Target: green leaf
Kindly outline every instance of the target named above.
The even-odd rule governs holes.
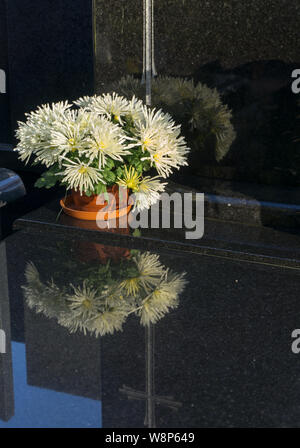
[[[111,171],[105,170],[103,172],[103,177],[105,181],[109,183],[113,183],[115,181],[116,177],[115,173]]]
[[[143,166],[142,162],[139,161],[135,166],[136,169],[139,174],[141,174],[143,170]]]
[[[95,189],[95,193],[99,195],[100,194],[105,193],[107,191],[106,186],[105,184],[101,183],[100,183],[96,185]]]
[[[116,173],[116,177],[118,177],[122,178],[124,170],[124,168],[122,167],[118,167],[115,173]]]
[[[35,182],[35,186],[38,188],[46,188],[48,189],[54,186],[59,180],[59,176],[57,176],[52,172],[46,171],[48,172],[43,173],[41,177]]]
[[[115,165],[115,163],[113,159],[107,159],[106,162],[105,167],[105,171],[106,169],[111,170]]]
[[[40,178],[35,182],[34,186],[38,188],[42,188],[45,187],[46,183],[45,179],[41,177],[42,178]]]
[[[132,256],[136,256],[140,254],[140,251],[136,249],[131,249],[130,252]],[[135,231],[137,230],[139,229],[135,229]]]
[[[133,235],[135,237],[140,237],[141,236],[141,232],[138,228],[134,230]]]

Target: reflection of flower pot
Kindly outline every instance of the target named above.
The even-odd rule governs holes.
[[[111,260],[116,263],[120,261],[125,258],[130,258],[130,250],[126,248],[118,247],[103,245],[99,243],[86,242],[82,243],[78,242],[76,250],[81,261],[87,262],[94,261],[92,260],[98,261],[102,264],[104,264]]]
[[[122,259],[130,257],[130,250],[126,248],[119,247],[113,246],[108,246],[103,244],[85,241],[86,242],[77,242],[76,249],[80,259],[83,261],[88,261],[97,260],[104,264],[111,260],[114,262],[118,262]],[[102,231],[126,235],[130,234],[129,233],[129,227],[125,227],[127,228],[102,229]]]
[[[77,191],[72,190],[72,193],[64,199],[61,200],[60,203],[65,213],[77,219],[96,221],[94,220],[107,221],[127,216],[129,213],[132,205],[128,205],[128,193],[127,189],[120,189],[121,195],[119,195],[119,185],[115,185],[108,188],[106,192],[110,194],[109,201],[107,201],[104,194],[87,196],[83,193],[82,195]]]
[[[110,259],[111,260],[116,263],[120,261],[121,259],[130,257],[130,250],[125,248],[117,247],[111,247],[104,245],[99,244],[94,242],[93,247],[94,248],[97,254],[97,259],[103,264],[107,263]],[[92,257],[92,253],[91,252],[90,257]]]

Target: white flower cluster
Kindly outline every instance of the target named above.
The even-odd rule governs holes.
[[[28,285],[23,287],[27,305],[50,318],[56,318],[59,324],[69,329],[70,332],[81,331],[85,334],[89,333],[100,336],[120,330],[129,315],[133,313],[139,317],[142,325],[146,326],[161,319],[172,309],[177,308],[179,301],[179,296],[186,286],[185,273],[179,274],[174,273],[160,263],[159,256],[145,251],[132,258],[137,270],[137,275],[120,280],[116,279],[107,286],[99,288],[89,286],[85,280],[82,285],[76,287],[71,284],[67,287],[59,288],[52,280],[46,283],[42,282],[36,268],[32,263],[28,263],[25,274]]]
[[[74,103],[93,113],[104,115],[109,119],[112,117],[122,125],[125,117],[131,117],[133,122],[132,133],[132,137],[128,137],[131,142],[130,148],[141,146],[145,155],[143,160],[150,159],[152,165],[156,168],[159,175],[165,178],[171,174],[173,169],[187,164],[186,158],[189,151],[185,143],[184,137],[180,136],[180,125],[176,125],[169,114],[164,113],[160,110],[151,109],[144,105],[141,100],[137,100],[134,96],[130,101],[114,93],[113,95],[108,94],[97,97],[82,98]]]
[[[115,182],[127,187],[135,193],[136,201],[135,205],[139,210],[150,207],[157,200],[166,185],[158,181],[160,177],[167,178],[173,170],[187,164],[187,156],[189,149],[180,133],[180,126],[176,125],[171,116],[159,110],[150,109],[134,96],[130,101],[115,93],[98,96],[84,97],[74,102],[77,108],[67,102],[63,102],[41,106],[35,111],[28,114],[26,122],[20,122],[16,135],[19,141],[16,150],[21,160],[27,163],[31,160],[49,167],[58,166],[57,174],[61,182],[71,189],[79,190],[81,194],[88,190],[93,192],[98,184],[108,185],[107,171],[119,169]],[[154,177],[142,177],[142,172],[151,168],[155,168],[158,175]]]

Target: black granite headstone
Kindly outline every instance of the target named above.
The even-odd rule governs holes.
[[[10,124],[9,106],[8,83],[8,73],[7,50],[7,40],[6,17],[6,9],[4,0],[0,0],[0,143],[8,143],[11,137]]]
[[[154,2],[155,61],[159,74],[182,76],[192,76],[206,64],[217,60],[223,68],[233,68],[254,61],[277,60],[292,62],[299,60],[298,48],[300,33],[298,24],[300,11],[299,2],[287,0],[249,0],[241,2],[237,0],[211,0],[207,1],[191,0],[160,0]],[[121,0],[112,8],[110,3],[104,0],[95,0],[97,58],[96,63],[97,77],[98,83],[110,81],[126,74],[139,74],[142,68],[143,38],[143,1]]]
[[[277,185],[300,186],[300,144],[296,141],[299,136],[299,96],[292,89],[294,79],[291,74],[300,67],[299,45],[300,39],[299,17],[300,7],[299,1],[281,0],[247,0],[243,1],[235,0],[160,0],[154,2],[154,35],[155,63],[158,75],[163,75],[192,78],[218,90],[223,100],[233,111],[233,124],[237,135],[235,140],[220,162],[213,161],[209,148],[209,140],[202,150],[194,153],[190,161],[190,172],[199,176]],[[112,9],[110,3],[104,0],[95,0],[96,47],[95,70],[97,92],[107,90],[113,82],[128,74],[140,78],[143,68],[143,1],[121,0]]]
[[[43,0],[38,2],[34,0],[8,0],[7,5],[8,31],[9,49],[8,53],[10,73],[10,92],[12,116],[12,128],[15,129],[17,120],[24,120],[24,112],[28,112],[41,104],[69,99],[75,99],[84,94],[92,93],[93,87],[92,2],[88,0]]]

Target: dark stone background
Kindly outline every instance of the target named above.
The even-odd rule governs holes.
[[[7,41],[6,18],[6,13],[5,4],[4,0],[0,0],[0,69],[4,70],[6,74],[6,83],[8,79],[8,73],[7,50]],[[8,93],[4,93],[0,93],[0,142],[5,142],[9,141],[10,135],[10,128],[9,105],[9,98]],[[6,92],[8,91],[8,85],[6,85]]]
[[[291,93],[292,69],[300,67],[298,44],[300,40],[300,30],[298,24],[300,3],[295,0],[244,1],[230,0],[156,0],[155,5],[155,35],[156,63],[159,74],[163,74],[192,77],[218,89],[223,99],[233,110],[233,122],[238,136],[226,157],[219,163],[210,160],[207,154],[196,154],[189,169],[198,176],[227,180],[252,181],[265,184],[300,186],[300,144],[294,141],[299,135],[299,96]],[[0,0],[1,13],[0,44],[0,62],[5,56],[5,29],[4,4],[7,8],[8,40],[8,68],[9,95],[0,95],[1,109],[0,141],[13,142],[9,129],[9,114],[7,101],[9,96],[11,115],[11,131],[16,128],[17,120],[22,120],[25,113],[43,103],[74,98],[94,92],[93,18],[92,3],[95,8],[95,89],[99,92],[112,82],[127,74],[140,75],[142,70],[142,0],[121,0],[113,3],[101,0]]]
[[[44,103],[68,99],[75,99],[84,94],[91,94],[93,90],[93,56],[92,33],[92,0],[7,0],[7,20],[8,26],[10,91],[9,91],[12,115],[12,128],[15,129],[17,120],[23,119],[25,113]]]
[[[298,96],[291,92],[293,68],[300,68],[300,57],[299,52],[300,32],[299,24],[300,4],[298,0],[253,0],[249,1],[231,0],[156,0],[155,5],[155,58],[158,74],[174,76],[191,77],[212,87],[216,87],[233,112],[233,123],[238,137],[221,163],[212,161],[209,152],[193,154],[185,182],[188,183],[190,172],[198,176],[230,180],[247,181],[273,185],[300,186],[300,144],[295,141],[300,134]],[[95,0],[96,28],[96,89],[99,93],[111,82],[119,79],[126,74],[140,76],[142,71],[142,1],[119,0],[113,9],[108,1]]]
[[[298,47],[300,39],[299,19],[300,3],[296,0],[249,0],[241,2],[240,0],[155,0],[155,50],[158,73],[179,76],[193,76],[201,66],[217,60],[223,68],[234,68],[252,61],[271,60],[280,60],[293,63],[299,59]],[[96,66],[98,83],[111,81],[127,73],[134,74],[140,73],[142,68],[142,0],[118,0],[112,9],[111,3],[104,0],[95,0],[95,9],[97,28],[97,43]]]

